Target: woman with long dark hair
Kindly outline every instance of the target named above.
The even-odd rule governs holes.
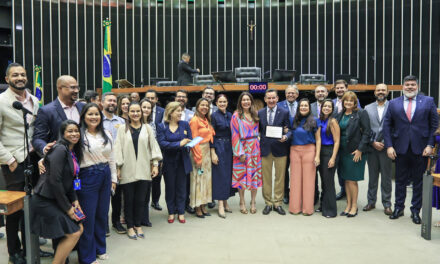
[[[311,113],[310,103],[308,99],[304,98],[298,102],[298,109],[294,118],[292,128],[292,133],[293,137],[291,142],[290,155],[290,194],[289,211],[293,214],[302,214],[306,216],[312,215],[314,211],[314,200],[315,182],[316,168],[320,162],[320,155],[321,139],[318,122]]]
[[[79,239],[83,231],[83,226],[81,220],[75,212],[76,211],[82,212],[75,190],[74,183],[78,181],[78,176],[80,169],[79,161],[82,157],[82,148],[79,124],[72,120],[67,120],[61,123],[57,142],[46,154],[44,158],[44,164],[46,172],[41,175],[37,184],[34,189],[34,194],[32,198],[32,224],[31,228],[33,233],[41,237],[57,240],[57,245],[54,258],[52,263],[57,264],[64,264],[68,256],[75,246]]]
[[[193,168],[190,181],[190,206],[195,208],[197,218],[203,218],[210,215],[207,211],[205,205],[208,203],[212,202],[212,176],[211,169],[212,165],[210,144],[212,144],[215,132],[211,125],[211,118],[209,113],[210,109],[210,102],[205,98],[200,98],[196,104],[196,111],[193,117],[189,123],[193,138],[200,137],[204,139],[191,149]]]
[[[257,191],[262,185],[261,163],[259,135],[259,120],[257,111],[254,100],[251,94],[247,92],[243,92],[238,99],[237,109],[231,117],[231,132],[232,140],[233,162],[232,187],[237,188],[240,196],[240,212],[244,214],[248,213],[245,203],[244,190],[251,190],[251,204],[250,213],[256,214],[256,199]]]
[[[108,259],[106,251],[106,230],[108,223],[108,215],[111,192],[116,187],[117,177],[116,168],[113,151],[113,145],[112,138],[109,132],[104,130],[103,123],[103,115],[96,104],[88,103],[82,110],[80,118],[81,130],[81,136],[84,143],[83,148],[83,157],[81,160],[79,179],[81,182],[81,189],[77,191],[78,199],[86,216],[83,223],[84,227],[84,231],[78,243],[78,254],[80,263],[97,263],[96,258],[103,260]]]
[[[125,119],[126,121],[128,118],[128,105],[129,105],[131,101],[129,96],[127,95],[123,95],[118,98],[117,111],[117,115],[120,117]]]
[[[318,167],[322,185],[322,197],[320,207],[323,216],[329,218],[336,217],[337,213],[336,194],[334,180],[335,173],[340,142],[340,130],[339,125],[336,119],[331,116],[334,110],[334,105],[331,99],[325,99],[321,106],[319,134],[320,132],[321,138],[320,165]]]
[[[147,124],[143,124],[143,116],[139,102],[133,101],[128,108],[128,122],[118,128],[117,138],[115,145],[115,156],[118,176],[124,195],[124,200],[125,218],[127,225],[127,234],[130,239],[144,238],[144,234],[141,225],[142,218],[144,213],[147,195],[151,187],[151,180],[158,175],[158,164],[162,157],[161,151],[157,142],[152,128]]]
[[[232,182],[232,148],[230,147],[231,143],[231,132],[230,125],[232,114],[233,113],[227,112],[228,100],[225,94],[219,94],[216,103],[218,110],[211,115],[211,119],[212,125],[215,131],[214,142],[214,148],[211,148],[211,153],[213,165],[212,168],[212,198],[219,201],[218,210],[218,215],[224,219],[226,216],[225,212],[231,212],[227,202],[228,198],[231,196]]]

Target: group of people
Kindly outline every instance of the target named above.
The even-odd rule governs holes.
[[[162,211],[159,201],[162,174],[165,182],[165,199],[168,211],[167,223],[186,223],[185,210],[201,219],[210,216],[208,209],[215,206],[214,201],[218,201],[218,216],[224,218],[232,211],[227,200],[238,191],[240,212],[244,214],[255,214],[257,190],[261,187],[265,205],[262,212],[266,216],[272,211],[285,216],[283,202],[287,204],[289,214],[311,216],[315,211],[330,219],[338,215],[336,200],[346,195],[347,203],[339,216],[354,217],[358,214],[358,181],[363,180],[366,162],[369,168],[368,203],[362,210],[369,211],[375,208],[380,174],[383,212],[394,220],[403,215],[407,184],[411,182],[413,189],[411,216],[413,222],[420,225],[422,175],[435,144],[435,135],[439,135],[437,110],[433,98],[418,94],[418,79],[408,75],[403,81],[403,96],[387,101],[388,91],[386,84],[378,84],[374,92],[376,100],[362,109],[355,93],[349,90],[346,81],[338,80],[335,84],[336,99],[329,100],[326,86],[317,86],[315,90],[316,102],[311,103],[306,97],[298,100],[299,92],[295,85],[289,85],[285,91],[286,100],[279,103],[278,90],[268,89],[264,95],[265,107],[259,110],[251,93],[244,92],[239,96],[236,111],[228,112],[228,97],[224,94],[215,95],[214,88],[206,87],[192,111],[187,108],[188,93],[182,89],[176,92],[174,101],[168,103],[164,109],[159,107],[157,92],[150,89],[142,100],[138,94],[117,97],[115,93],[104,93],[99,100],[96,94],[89,94],[85,103],[78,101],[79,85],[73,76],[60,76],[57,81],[58,99],[40,108],[38,100],[25,89],[27,81],[26,72],[21,65],[14,63],[7,68],[6,77],[9,88],[0,95],[0,161],[8,190],[23,190],[25,181],[23,173],[26,156],[23,144],[24,126],[21,111],[13,108],[12,104],[18,100],[28,112],[30,157],[36,167],[32,176],[33,191],[32,206],[32,231],[42,237],[53,239],[55,254],[53,263],[64,263],[76,245],[80,263],[95,263],[109,258],[106,248],[106,236],[109,232],[109,206],[112,205],[111,223],[114,229],[134,240],[145,238],[142,226],[152,226],[149,217],[150,195],[151,207]],[[22,246],[18,237],[19,223],[24,213],[20,211],[6,217],[6,225],[9,259],[11,263],[24,263]],[[393,212],[391,208],[391,180],[392,160],[396,162],[396,201]],[[337,170],[341,191],[337,196],[334,177]],[[245,201],[245,190],[252,192],[249,208]]]

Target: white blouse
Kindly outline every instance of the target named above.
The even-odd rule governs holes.
[[[113,150],[114,145],[112,141],[112,137],[108,131],[105,131],[109,139],[108,143],[104,146],[104,138],[100,132],[95,135],[90,134],[87,129],[84,136],[83,157],[81,161],[80,168],[84,168],[102,163],[108,163],[110,167],[111,175],[112,182],[117,183],[117,176],[116,165],[114,157]]]

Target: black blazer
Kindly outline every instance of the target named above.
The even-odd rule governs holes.
[[[194,73],[198,73],[198,71],[194,69],[191,68],[188,63],[187,63],[182,60],[181,60],[178,65],[177,69],[178,73],[178,78],[177,80],[179,85],[187,85],[193,83],[192,77],[191,74]]]
[[[346,131],[347,137],[347,142],[345,142],[347,146],[347,151],[351,153],[357,149],[364,153],[370,151],[369,145],[371,134],[370,123],[368,114],[365,110],[354,111],[348,123]],[[338,114],[335,117],[339,124],[345,112],[342,112]]]
[[[44,159],[44,164],[47,172],[41,175],[37,184],[33,192],[46,198],[55,200],[61,209],[66,212],[72,207],[72,202],[77,200],[77,196],[73,187],[74,173],[74,167],[72,158],[68,148],[60,144],[55,144],[52,151],[49,152]]]

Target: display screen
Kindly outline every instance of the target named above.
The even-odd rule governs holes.
[[[251,94],[258,93],[265,93],[268,88],[268,83],[266,82],[249,82],[249,91]]]

